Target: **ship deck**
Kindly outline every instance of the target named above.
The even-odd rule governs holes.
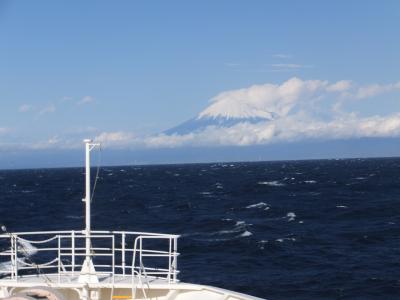
[[[76,276],[55,274],[41,274],[39,275],[30,275],[20,276],[16,279],[12,279],[9,277],[0,278],[0,287],[21,287],[44,286],[64,288],[65,287],[79,288],[84,286],[88,286],[92,288],[132,288],[132,286],[143,287],[155,289],[159,288],[161,289],[170,288],[174,285],[179,285],[180,290],[187,284],[176,282],[177,283],[172,283],[160,278],[154,278],[136,277],[119,275],[109,276],[110,275],[97,276],[99,282],[87,283],[79,282],[79,273]]]

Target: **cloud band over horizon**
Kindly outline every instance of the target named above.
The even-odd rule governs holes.
[[[332,83],[326,80],[304,80],[294,77],[280,84],[267,83],[234,90],[224,91],[212,98],[208,107],[198,114],[197,119],[207,118],[238,119],[237,123],[227,126],[212,125],[184,134],[167,134],[163,133],[143,136],[125,130],[113,131],[91,132],[95,137],[94,139],[109,147],[120,148],[171,148],[187,146],[199,147],[232,146],[245,146],[298,141],[309,139],[329,140],[334,139],[346,139],[368,137],[400,137],[400,112],[395,112],[365,115],[357,111],[364,105],[365,101],[385,101],[379,98],[385,94],[397,97],[400,90],[400,82],[384,84],[359,85],[349,80],[340,80]],[[62,135],[53,136],[45,141],[39,141],[29,144],[14,144],[5,142],[8,130],[0,130],[3,137],[2,148],[36,149],[57,148],[80,148],[82,135],[67,138]],[[261,118],[256,122],[246,121],[254,118]],[[87,98],[83,103],[91,102],[93,98]]]

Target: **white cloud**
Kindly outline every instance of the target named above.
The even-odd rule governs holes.
[[[310,68],[314,67],[312,65],[308,65],[292,63],[276,63],[270,65],[272,68],[272,72],[291,71],[292,71],[303,69]]]
[[[143,144],[147,147],[167,147],[217,145],[245,145],[264,144],[313,138],[318,139],[341,139],[365,137],[400,137],[400,114],[359,116],[355,112],[342,110],[343,95],[355,99],[360,98],[360,91],[369,91],[363,93],[362,97],[378,95],[400,89],[400,83],[395,83],[384,85],[375,85],[359,86],[348,80],[341,80],[332,83],[322,80],[302,80],[298,78],[292,78],[281,84],[273,84],[255,85],[248,88],[228,91],[219,94],[211,100],[211,104],[204,111],[199,114],[198,119],[206,117],[211,118],[221,117],[230,118],[267,117],[274,116],[271,120],[256,123],[242,122],[230,127],[222,127],[210,126],[199,132],[181,135],[167,135],[163,134],[143,139]],[[325,100],[330,98],[331,109],[324,112],[331,114],[321,119],[320,112]]]
[[[54,113],[56,110],[56,106],[54,104],[50,104],[46,106],[39,111],[39,115],[42,115],[50,113]]]
[[[348,80],[341,80],[337,82],[328,86],[326,88],[328,92],[345,92],[352,88],[352,81]]]
[[[84,96],[81,100],[77,102],[78,105],[82,105],[91,103],[95,101],[95,98],[91,96]]]
[[[287,63],[285,64],[272,64],[271,66],[275,68],[279,68],[292,69],[297,69],[302,68],[305,66],[300,64]]]
[[[238,118],[255,117],[269,118],[274,115],[281,117],[287,115],[300,99],[314,96],[319,92],[324,91],[328,85],[328,81],[314,80],[308,80],[304,81],[298,78],[291,78],[280,85],[274,84],[254,85],[248,88],[223,92],[211,99],[212,104],[199,114],[199,118],[206,117],[234,117]]]
[[[295,115],[286,117],[276,120],[258,123],[254,124],[243,122],[231,127],[219,127],[211,126],[202,131],[198,132],[181,135],[176,134],[170,135],[162,134],[139,138],[128,132],[102,132],[95,140],[111,147],[160,148],[174,148],[188,146],[206,146],[210,147],[227,146],[243,146],[267,144],[296,141],[308,139],[344,139],[366,137],[400,137],[400,114],[394,114],[386,117],[376,116],[360,118],[353,114],[350,114],[336,118],[330,121],[323,121],[312,118],[306,114],[300,113]]]
[[[58,148],[62,143],[62,139],[60,139],[57,135],[52,137],[47,140],[35,143],[30,147],[33,149],[38,150],[52,148]]]
[[[271,118],[271,116],[284,117],[293,111],[295,107],[298,109],[307,106],[315,106],[315,100],[330,97],[336,97],[336,108],[340,107],[342,103],[339,103],[343,97],[357,99],[376,96],[385,93],[396,91],[400,91],[400,82],[383,85],[375,84],[363,86],[357,85],[349,80],[341,80],[332,83],[325,80],[304,80],[294,77],[280,84],[272,84],[254,85],[250,87],[222,92],[211,99],[211,104],[199,114],[198,118],[211,117],[209,118],[222,117],[230,117],[243,118],[252,117]]]
[[[232,126],[209,126],[204,129],[186,134],[161,134],[146,136],[138,136],[133,133],[125,131],[107,131],[101,132],[93,139],[109,147],[162,148],[170,148],[186,146],[210,146],[233,145],[240,146],[266,144],[311,139],[344,139],[366,137],[400,137],[400,112],[383,115],[359,115],[352,111],[346,111],[346,101],[380,95],[400,90],[400,82],[381,85],[377,84],[365,85],[359,85],[349,80],[340,80],[336,82],[331,82],[324,80],[304,80],[294,77],[280,84],[273,84],[269,83],[223,92],[212,98],[209,106],[199,114],[198,118],[208,117],[209,118],[224,117],[245,119],[251,117],[271,118],[270,120],[254,123],[242,121]],[[31,146],[37,149],[63,147],[77,148],[81,146],[81,133],[76,133],[75,138],[66,139],[65,137],[56,136]],[[353,101],[351,107],[355,110],[354,106],[363,105],[364,101]],[[55,106],[50,105],[41,111],[54,112]],[[90,129],[91,134],[96,135],[97,129]],[[8,132],[6,128],[0,128],[0,133]],[[380,104],[384,102],[379,98]]]
[[[373,84],[365,86],[362,86],[357,89],[355,96],[359,99],[367,98],[376,96],[385,93],[391,92],[396,90],[400,90],[400,82],[396,82],[398,83],[384,84]]]
[[[0,135],[8,133],[10,130],[9,128],[1,127],[0,128]]]
[[[134,135],[131,133],[122,131],[118,131],[116,132],[103,132],[98,135],[94,138],[95,141],[107,145],[107,144],[117,146],[121,146],[125,145],[130,144],[134,141]]]
[[[352,114],[329,121],[323,121],[314,119],[301,113],[293,116],[288,116],[277,120],[264,122],[253,124],[243,122],[231,127],[209,127],[203,131],[184,135],[167,135],[163,134],[156,136],[145,138],[141,144],[137,140],[131,142],[137,145],[142,145],[152,148],[169,148],[185,146],[225,146],[229,145],[244,146],[303,140],[306,139],[344,139],[366,137],[400,137],[400,114],[395,114],[387,117],[377,116],[359,118]]]
[[[22,113],[28,112],[32,110],[34,108],[31,105],[27,104],[21,104],[23,105],[19,106],[18,111]]]
[[[288,59],[293,57],[292,55],[288,54],[280,53],[276,53],[278,54],[274,54],[273,57],[281,59]]]

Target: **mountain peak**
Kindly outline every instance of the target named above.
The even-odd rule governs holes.
[[[211,118],[241,119],[254,118],[273,119],[274,115],[272,112],[263,109],[244,101],[228,101],[223,99],[219,101],[215,101],[204,110],[198,114],[198,119]]]

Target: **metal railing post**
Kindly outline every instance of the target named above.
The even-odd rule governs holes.
[[[14,239],[14,246],[15,254],[14,252],[15,258],[14,257],[15,262],[14,264],[15,268],[15,280],[18,281],[18,242],[17,240],[18,238],[15,234]]]
[[[10,236],[11,246],[10,256],[11,264],[11,278],[14,279],[15,277],[15,259],[14,254],[15,248],[15,244],[13,235]]]
[[[121,240],[122,246],[122,254],[121,252],[122,259],[121,257],[122,261],[121,263],[122,267],[123,276],[125,276],[126,261],[125,252],[125,247],[126,235],[124,231],[122,234]]]
[[[135,271],[136,261],[137,247],[138,237],[136,237],[134,241],[133,255],[132,258],[132,265],[131,272],[132,280],[134,280]]]
[[[173,282],[175,283],[177,279],[177,237],[174,237],[174,247],[173,251],[174,255],[173,264]]]
[[[141,277],[142,273],[142,267],[145,267],[143,266],[142,255],[142,237],[139,237],[139,242],[140,246],[138,247],[140,247],[139,252],[139,261],[140,263],[139,268],[140,272],[139,273]]]
[[[72,272],[72,276],[74,276],[75,272],[75,231],[72,231],[71,236],[71,250],[72,248],[71,254],[71,258]]]
[[[60,283],[61,279],[61,237],[62,236],[58,235],[58,283]]]
[[[112,235],[112,270],[113,282],[114,284],[115,270],[115,237],[116,236]]]
[[[168,259],[168,282],[171,283],[171,273],[173,273],[172,258],[172,239],[171,237],[167,240],[169,240],[169,244]]]

